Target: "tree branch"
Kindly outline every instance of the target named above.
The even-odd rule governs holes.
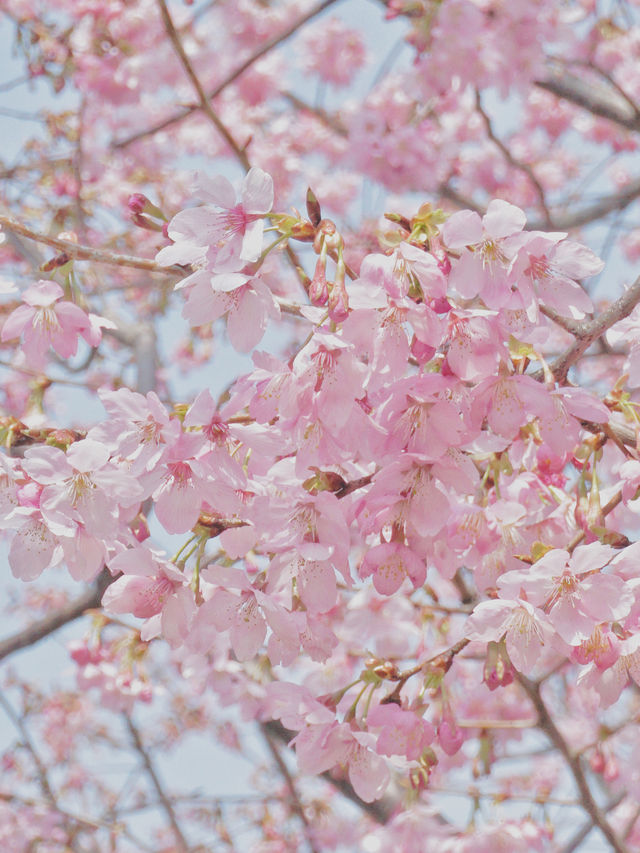
[[[103,594],[106,589],[115,579],[108,570],[104,568],[90,589],[78,598],[58,610],[54,613],[35,622],[16,634],[0,641],[0,661],[16,651],[32,646],[68,623],[82,616],[86,611],[100,606]]]
[[[246,172],[250,170],[250,163],[245,150],[239,146],[229,131],[214,111],[186,53],[179,35],[176,30],[167,7],[165,0],[156,0],[168,36],[180,61],[198,96],[200,102],[199,107],[209,119],[242,165]]]
[[[559,385],[565,382],[570,369],[596,340],[618,321],[628,316],[640,301],[640,275],[631,287],[607,309],[591,321],[583,322],[572,332],[577,339],[566,352],[549,367]]]
[[[574,755],[550,715],[542,698],[539,685],[518,673],[518,680],[531,700],[538,714],[538,726],[549,738],[563,756],[573,777],[580,796],[582,806],[588,814],[594,826],[598,827],[616,853],[629,853],[627,846],[615,834],[607,820],[604,813],[597,804],[594,799],[578,756]]]
[[[533,170],[529,165],[520,161],[515,158],[507,146],[495,135],[490,118],[483,108],[480,93],[477,88],[475,92],[476,105],[476,109],[482,118],[488,137],[502,153],[506,161],[512,166],[526,175],[533,186],[539,198],[540,207],[543,213],[546,228],[552,228],[552,223],[551,216],[546,201],[544,190]]]
[[[536,86],[574,104],[583,108],[592,114],[609,120],[628,130],[640,132],[640,114],[627,96],[622,94],[617,85],[608,85],[593,79],[588,80],[571,72],[564,63],[556,61],[549,65],[549,75],[545,80],[534,81]]]
[[[273,49],[287,40],[309,21],[337,2],[337,0],[323,0],[299,18],[287,29],[267,41],[252,54],[212,90],[206,95],[207,101],[213,100],[257,61]],[[181,109],[159,123],[119,141],[114,142],[112,147],[117,149],[124,148],[141,139],[152,135],[180,122],[200,109],[200,104]]]
[[[183,276],[185,271],[179,267],[169,267],[158,265],[152,260],[131,256],[118,254],[105,249],[98,249],[57,238],[34,231],[21,223],[7,216],[0,215],[0,227],[41,244],[47,245],[72,258],[80,260],[89,260],[98,263],[145,270],[146,271],[167,274],[177,273]]]
[[[329,772],[324,772],[321,776],[334,787],[344,796],[356,805],[370,817],[380,824],[385,825],[397,810],[398,804],[394,797],[387,795],[379,800],[371,802],[365,802],[358,796],[347,778],[338,779]],[[263,730],[273,737],[288,745],[291,740],[295,737],[296,733],[284,727],[280,722],[273,720],[262,724]]]
[[[297,814],[304,826],[306,839],[311,853],[318,853],[312,838],[312,829],[308,821],[288,767],[282,757],[266,724],[262,723],[260,725],[266,744],[282,776],[289,791],[293,811]]]

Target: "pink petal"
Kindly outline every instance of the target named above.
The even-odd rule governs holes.
[[[202,173],[198,173],[197,178],[198,194],[204,201],[212,203],[224,209],[230,209],[234,207],[236,203],[236,194],[232,185],[228,179],[221,175],[210,177]]]
[[[14,576],[24,581],[30,581],[38,578],[51,562],[56,544],[56,539],[44,523],[33,518],[25,524],[16,534],[12,540],[8,555],[9,565]]]
[[[8,316],[3,325],[0,338],[3,342],[18,338],[22,333],[27,325],[30,325],[35,314],[35,309],[27,305],[21,305]]]
[[[481,241],[483,232],[482,221],[478,213],[468,210],[464,210],[453,214],[442,226],[440,230],[443,241],[447,247],[454,249],[458,249],[468,245],[475,245]]]
[[[274,192],[273,181],[270,175],[257,167],[252,167],[243,180],[241,192],[242,204],[246,213],[251,214],[263,214],[271,210],[274,200]]]
[[[500,239],[522,231],[526,223],[526,215],[521,209],[505,201],[498,199],[494,199],[489,203],[487,211],[482,220],[485,229],[488,235],[495,239]]]
[[[230,342],[238,352],[247,352],[257,345],[262,338],[266,327],[266,315],[264,303],[256,292],[248,287],[239,298],[237,303],[229,312],[227,316],[227,330]]]
[[[349,760],[349,779],[355,791],[364,802],[371,802],[382,797],[389,783],[390,776],[386,761],[371,751],[358,744],[355,748]]]

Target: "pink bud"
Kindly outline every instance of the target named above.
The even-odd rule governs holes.
[[[142,542],[149,538],[150,534],[147,522],[145,517],[140,514],[133,520],[130,526],[133,533],[138,542]]]
[[[68,648],[71,658],[79,665],[85,667],[91,660],[91,655],[90,651],[85,643],[77,641],[74,641],[68,644]]]
[[[326,305],[329,298],[329,292],[326,277],[325,262],[322,258],[318,258],[313,278],[309,287],[309,297],[312,304],[316,306],[322,306]]]
[[[443,720],[438,727],[438,737],[440,745],[447,755],[452,756],[459,751],[464,741],[464,736],[461,729],[456,726],[452,718],[450,723],[448,720]]]
[[[146,206],[149,202],[146,196],[140,193],[134,193],[129,196],[127,204],[131,213],[138,214],[145,212]]]
[[[490,641],[487,647],[487,656],[484,667],[483,680],[491,691],[496,689],[501,686],[506,686],[510,684],[514,681],[514,670],[508,655],[504,641],[500,642]]]
[[[329,297],[328,304],[329,318],[336,323],[340,323],[347,319],[349,313],[348,296],[345,288],[336,282],[331,290]]]
[[[604,757],[601,751],[597,749],[590,758],[589,763],[592,770],[596,773],[602,773],[605,767],[606,762]]]

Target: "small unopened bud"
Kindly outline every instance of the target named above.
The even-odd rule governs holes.
[[[440,242],[438,237],[435,236],[431,238],[430,243],[431,254],[435,257],[439,268],[444,275],[448,275],[450,272],[452,267],[450,259],[448,254]]]
[[[345,265],[341,255],[340,256],[337,262],[335,281],[329,295],[328,304],[328,310],[330,319],[336,323],[340,323],[347,319],[349,312],[349,305],[347,292],[345,286]]]
[[[464,734],[462,730],[456,723],[451,706],[448,701],[444,700],[442,706],[442,718],[438,728],[438,739],[442,748],[447,755],[451,756],[457,753],[461,747],[464,741]]]
[[[328,285],[326,277],[326,259],[321,256],[317,261],[313,278],[309,286],[309,298],[312,304],[316,306],[322,306],[326,305],[329,298],[329,294]]]
[[[311,222],[307,220],[300,220],[291,225],[290,234],[293,239],[304,242],[313,242],[315,237],[315,229]]]
[[[311,188],[307,188],[306,203],[307,213],[312,224],[316,227],[320,224],[322,218],[321,207],[316,197]]]
[[[161,210],[147,198],[144,194],[138,193],[134,193],[129,196],[127,204],[131,214],[145,214],[161,220],[166,220],[166,218]]]
[[[62,252],[40,266],[40,270],[44,272],[48,272],[64,266],[71,261],[71,257],[66,252]]]
[[[504,641],[499,642],[489,641],[487,648],[487,657],[485,663],[483,675],[483,680],[491,691],[506,686],[514,681],[515,673],[514,669],[509,657]]]
[[[316,494],[322,491],[339,492],[347,486],[346,481],[337,472],[329,471],[322,471],[313,465],[314,475],[303,482],[303,488],[312,494]]]
[[[139,513],[130,525],[131,531],[138,542],[142,542],[149,538],[150,534],[146,518],[142,513]]]
[[[438,727],[438,738],[440,745],[445,753],[450,756],[455,755],[460,749],[464,741],[464,736],[462,730],[456,726],[455,722],[451,716],[451,720],[443,720]]]

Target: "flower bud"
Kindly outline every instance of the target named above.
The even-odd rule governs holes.
[[[145,214],[162,220],[166,220],[166,218],[161,210],[148,199],[144,194],[138,193],[134,193],[129,196],[127,204],[131,214],[136,215]]]
[[[313,278],[309,286],[309,299],[314,306],[322,306],[326,305],[329,298],[328,284],[326,278],[326,258],[319,257],[317,261]]]
[[[333,322],[340,323],[347,319],[349,312],[349,308],[348,297],[345,286],[345,275],[346,269],[341,254],[337,262],[335,281],[329,295],[328,304],[329,317]]]
[[[487,656],[484,667],[483,676],[483,680],[491,692],[501,686],[507,686],[513,682],[515,673],[506,648],[504,640],[499,642],[489,641],[487,648]]]
[[[440,724],[438,728],[438,738],[440,745],[445,753],[450,756],[455,755],[460,749],[464,741],[464,736],[462,730],[456,726],[455,722],[452,717],[450,721],[445,719]]]

